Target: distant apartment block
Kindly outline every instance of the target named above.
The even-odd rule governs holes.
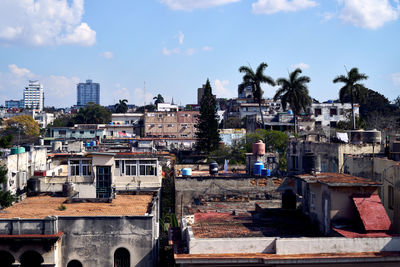
[[[323,126],[336,127],[338,121],[345,121],[350,118],[351,112],[351,103],[337,103],[329,102],[327,103],[313,103],[308,112],[310,114],[312,119],[315,119],[315,126],[325,127]],[[359,117],[359,105],[355,103],[354,108],[355,116]]]
[[[195,125],[197,121],[199,115],[198,111],[173,111],[169,112],[145,112],[145,136],[148,137],[178,138],[195,138],[195,134],[196,130]]]
[[[23,97],[24,107],[30,109],[35,109],[41,111],[43,110],[44,104],[44,93],[43,86],[37,80],[35,81],[31,81],[30,79],[29,84],[27,88],[26,86],[23,94]]]
[[[86,80],[86,83],[79,83],[77,86],[77,106],[79,107],[83,107],[87,105],[87,104],[91,102],[96,104],[100,104],[100,84],[98,83],[93,83],[92,80]]]
[[[16,108],[23,108],[24,106],[24,101],[22,100],[6,100],[5,103],[5,108],[9,109]]]

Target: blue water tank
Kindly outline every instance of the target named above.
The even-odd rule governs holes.
[[[288,114],[291,115],[293,115],[293,111],[292,110],[288,110]]]
[[[96,146],[96,141],[91,141],[90,144],[92,146]]]
[[[271,175],[271,169],[267,169],[267,177],[270,177]]]
[[[333,100],[328,100],[327,102],[330,104],[334,103],[333,102]]]
[[[185,176],[191,176],[192,174],[192,169],[190,168],[183,168],[182,171],[182,175]]]
[[[257,161],[254,165],[253,174],[256,175],[261,175],[261,171],[264,167],[264,165],[261,161]]]
[[[267,170],[268,169],[265,168],[261,169],[261,176],[265,176],[263,177],[267,176]]]

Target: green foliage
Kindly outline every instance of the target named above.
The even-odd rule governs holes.
[[[83,108],[80,109],[76,115],[73,121],[77,124],[105,124],[111,121],[111,113],[102,106],[98,104],[90,103],[88,105]]]
[[[211,162],[211,161],[215,161],[219,164],[224,164],[225,160],[229,160],[229,164],[245,164],[245,155],[246,151],[245,148],[241,142],[237,143],[232,146],[227,146],[220,148],[219,149],[209,153],[208,161]]]
[[[16,200],[16,199],[15,195],[11,194],[11,192],[9,191],[3,192],[5,191],[0,191],[0,205],[1,209],[11,206]]]
[[[197,128],[196,135],[197,139],[196,146],[197,150],[208,153],[212,151],[217,150],[219,145],[220,139],[218,128],[218,120],[216,100],[212,94],[212,89],[208,78],[204,90],[204,94],[201,101],[200,114],[196,125],[194,126]]]
[[[156,110],[156,106],[151,104],[150,105],[142,106],[137,108],[136,111],[136,112],[140,113],[144,113],[146,109],[149,112],[151,112],[155,110]]]
[[[10,148],[12,145],[13,138],[14,136],[10,134],[11,135],[7,135],[0,137],[0,147],[3,148]]]
[[[126,113],[128,111],[128,107],[127,104],[128,100],[126,99],[122,99],[124,100],[119,100],[119,103],[115,104],[115,112],[118,113]]]
[[[265,126],[261,106],[263,91],[261,88],[261,83],[266,83],[272,86],[275,86],[275,81],[271,77],[264,74],[264,70],[268,67],[267,63],[263,62],[257,67],[256,72],[249,66],[242,66],[239,68],[239,72],[244,74],[243,78],[243,82],[239,86],[239,91],[241,94],[246,87],[251,86],[254,101],[258,103],[263,127]]]
[[[3,184],[7,182],[7,176],[8,170],[6,166],[1,164],[0,165],[0,184]]]
[[[246,118],[242,118],[245,119],[243,120],[237,117],[229,117],[224,123],[224,128],[226,129],[243,128],[245,125],[244,121]]]
[[[283,108],[285,111],[288,103],[294,114],[295,126],[295,131],[297,134],[297,115],[306,110],[307,106],[311,106],[311,99],[308,91],[307,84],[312,80],[307,76],[298,76],[303,72],[298,68],[289,74],[289,79],[283,78],[278,78],[277,83],[280,87],[276,92],[274,97],[274,101],[277,101],[280,97]]]
[[[157,106],[157,104],[162,103],[164,103],[164,99],[162,95],[160,94],[159,94],[152,99],[155,100],[154,105]]]
[[[54,120],[53,123],[48,127],[70,127],[74,126],[74,116],[70,114],[66,114],[64,115],[63,115]]]
[[[58,208],[58,210],[63,211],[67,209],[67,207],[63,204],[61,204]]]
[[[38,124],[31,116],[25,115],[19,115],[21,116],[16,116],[11,118],[7,120],[8,129],[14,131],[14,134],[18,134],[19,129],[22,132],[19,132],[23,135],[30,137],[35,137],[39,136],[40,132],[40,128]]]

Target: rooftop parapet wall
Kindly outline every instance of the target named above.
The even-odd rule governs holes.
[[[58,222],[56,216],[50,216],[43,219],[22,219],[18,218],[6,219],[0,219],[0,235],[29,235],[33,234],[38,235],[53,235],[58,233]]]

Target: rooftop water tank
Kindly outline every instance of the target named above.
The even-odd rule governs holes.
[[[214,161],[215,162],[211,162],[209,166],[209,173],[212,175],[214,175],[218,173],[218,164]]]
[[[260,161],[258,161],[254,164],[253,173],[255,175],[261,176],[262,172],[263,167],[264,169],[264,164]]]
[[[25,153],[25,148],[23,147],[12,147],[11,150],[11,155]]]
[[[362,141],[365,143],[381,143],[381,132],[375,129],[373,130],[368,130],[363,132],[362,137]]]
[[[253,155],[264,155],[265,153],[265,145],[262,140],[257,141],[259,142],[253,143],[252,147]]]
[[[62,142],[60,141],[55,141],[54,143],[53,141],[52,147],[52,151],[55,152],[60,152],[62,149]]]
[[[192,176],[192,169],[190,168],[183,168],[182,171],[182,176],[187,176],[185,177],[189,176]]]

